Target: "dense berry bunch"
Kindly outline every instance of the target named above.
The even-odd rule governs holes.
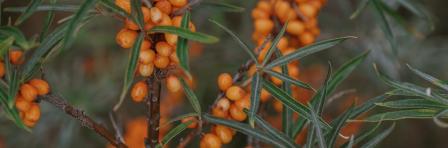
[[[182,16],[175,14],[178,10],[187,5],[187,0],[158,0],[154,2],[153,7],[149,8],[145,6],[142,7],[143,19],[145,23],[143,30],[140,29],[136,23],[129,19],[124,20],[124,27],[120,30],[116,36],[116,41],[122,48],[131,48],[136,40],[139,31],[148,31],[157,26],[174,26],[179,27],[181,26]],[[137,75],[144,77],[149,77],[158,69],[164,69],[176,67],[179,61],[176,53],[177,35],[166,33],[162,34],[158,33],[154,33],[146,36],[141,45],[138,63],[138,67],[136,71]],[[139,81],[132,87],[131,94],[132,100],[136,102],[141,102],[148,94],[148,85],[143,81]],[[173,75],[169,75],[166,80],[167,87],[170,92],[179,92],[181,85],[177,77]],[[115,3],[120,7],[130,13],[131,11],[131,7],[130,0],[116,0]],[[194,32],[196,30],[194,24],[190,21],[189,26],[190,30]]]

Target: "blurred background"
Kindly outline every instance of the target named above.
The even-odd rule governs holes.
[[[431,21],[417,17],[393,1],[384,1],[405,18],[407,30],[392,21],[393,31],[396,36],[398,48],[395,55],[391,48],[369,6],[359,17],[353,20],[349,18],[358,4],[358,0],[328,0],[319,15],[319,25],[322,30],[318,40],[350,35],[359,37],[358,39],[350,40],[330,50],[306,57],[301,62],[301,77],[318,88],[325,76],[329,60],[335,69],[346,61],[367,50],[371,51],[368,60],[352,74],[334,94],[341,92],[347,92],[331,103],[323,113],[330,118],[355,98],[360,102],[385,92],[390,89],[376,77],[371,64],[375,63],[396,80],[427,84],[413,75],[406,67],[406,63],[443,80],[448,79],[448,72],[444,64],[448,62],[448,19],[447,1],[443,0],[420,1],[431,16]],[[53,91],[60,94],[75,106],[82,109],[96,120],[112,129],[108,114],[118,100],[123,81],[124,72],[128,57],[129,50],[120,48],[115,42],[115,35],[124,24],[112,16],[98,16],[79,31],[75,44],[69,49],[52,58],[44,68],[45,75],[52,87]],[[241,64],[245,63],[249,58],[233,39],[219,28],[209,22],[207,18],[213,18],[235,32],[246,42],[256,47],[251,38],[253,30],[251,11],[255,4],[256,0],[226,0],[226,2],[246,8],[243,13],[226,12],[199,5],[193,6],[192,17],[198,31],[220,37],[220,43],[208,45],[190,43],[192,73],[195,80],[195,89],[205,112],[219,93],[216,83],[217,76],[224,72],[235,73]],[[79,122],[63,113],[51,105],[41,102],[42,112],[41,119],[31,133],[21,130],[4,117],[0,118],[0,148],[5,147],[107,147],[106,141],[89,130],[81,127]],[[446,147],[448,143],[445,139],[448,135],[448,130],[437,126],[430,120],[404,120],[399,122],[393,133],[383,142],[381,147]],[[117,118],[119,126],[129,130],[131,123],[137,124],[145,111],[144,104],[138,104],[126,99],[122,108],[118,111]],[[193,110],[182,95],[163,97],[162,101],[167,98],[180,98],[166,101],[169,106],[163,106],[162,113],[167,115],[166,120]],[[38,35],[43,27],[43,21],[46,17],[46,11],[39,11],[20,26],[28,38]],[[27,6],[29,1],[4,0],[2,8]],[[10,19],[14,20],[21,14],[14,12],[3,12],[2,17],[2,25],[6,24]],[[239,133],[233,142],[225,147],[236,147],[236,143],[246,141],[245,136]],[[56,21],[71,15],[74,12],[56,12]],[[79,5],[79,0],[59,0],[58,4]],[[354,127],[354,131],[370,128],[371,124]],[[197,139],[191,146],[197,145]],[[179,140],[174,140],[172,147]],[[53,27],[59,25],[53,22]],[[432,21],[434,29],[430,26]]]

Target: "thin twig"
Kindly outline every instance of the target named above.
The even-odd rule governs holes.
[[[124,139],[122,135],[122,133],[116,122],[115,118],[114,117],[114,112],[109,112],[109,117],[113,126],[113,127],[115,131],[117,141],[118,139],[121,143],[125,143]]]
[[[114,135],[103,126],[102,125],[97,123],[91,118],[85,114],[85,112],[72,106],[65,101],[64,99],[59,96],[51,94],[50,94],[43,96],[39,97],[40,100],[43,100],[53,105],[79,121],[83,127],[86,127],[94,131],[99,135],[103,137],[107,140],[113,145],[120,148],[124,147],[128,147],[127,146],[119,141],[117,141]]]

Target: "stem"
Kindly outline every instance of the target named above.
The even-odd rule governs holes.
[[[72,106],[65,101],[64,99],[59,96],[58,96],[51,94],[47,94],[49,95],[41,96],[40,99],[45,101],[53,105],[79,121],[83,127],[87,127],[88,129],[92,130],[98,134],[99,135],[103,137],[107,140],[113,145],[117,147],[127,147],[127,146],[116,139],[114,135],[110,132],[103,126],[102,125],[97,123],[91,118],[85,114],[85,112]]]
[[[156,75],[158,75],[158,69],[156,69],[154,76],[151,77],[147,79],[147,83],[149,84],[149,94],[146,100],[148,124],[147,133],[146,146],[152,148],[156,148],[154,147],[158,144],[159,138],[159,134],[160,112],[160,99],[161,83],[159,79]]]

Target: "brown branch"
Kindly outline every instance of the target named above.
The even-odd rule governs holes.
[[[153,148],[158,144],[159,138],[159,133],[160,113],[160,99],[161,83],[159,79],[155,76],[159,70],[157,69],[156,68],[156,72],[153,77],[147,78],[147,82],[149,86],[149,94],[146,99],[147,115],[148,122],[146,123],[148,124],[147,133],[146,146],[152,148]]]
[[[65,101],[64,99],[59,96],[51,94],[50,94],[43,96],[39,97],[40,99],[45,101],[53,105],[79,121],[80,122],[82,126],[94,131],[99,135],[103,137],[107,140],[113,145],[120,148],[124,147],[128,147],[126,145],[117,140],[116,139],[114,135],[110,132],[103,126],[102,125],[97,123],[91,118],[85,114],[85,112],[72,106]]]

